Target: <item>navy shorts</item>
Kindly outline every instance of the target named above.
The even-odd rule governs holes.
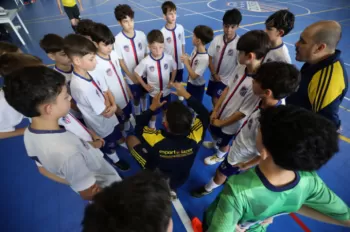
[[[209,130],[217,142],[216,144],[218,147],[222,147],[227,146],[234,137],[234,134],[230,135],[223,132],[222,132],[221,128],[211,125],[209,126]]]
[[[210,80],[209,79],[208,86],[206,92],[206,94],[212,97],[215,96],[215,91],[217,82]]]
[[[225,83],[220,82],[216,82],[215,89],[215,95],[213,95],[217,98],[221,98],[219,97],[223,94],[222,93],[227,86],[228,85],[223,84]]]
[[[135,100],[140,100],[140,99],[143,94],[143,87],[139,84],[132,84],[130,85],[129,86],[129,87]]]
[[[142,97],[149,93],[146,89],[141,86],[142,92],[141,93],[141,97]],[[142,77],[143,81],[147,84],[148,83],[147,78],[148,77]]]
[[[161,97],[161,101],[160,99],[161,103],[162,101],[166,101],[168,102],[161,107],[163,108],[160,108],[153,113],[153,115],[155,115],[159,114],[162,109],[163,111],[167,109],[169,104],[171,101],[171,94],[168,95],[164,97]],[[151,105],[152,103],[153,97],[149,96],[149,99]]]
[[[230,164],[228,162],[227,155],[226,157],[223,162],[222,162],[218,168],[218,171],[223,174],[227,177],[234,175],[236,175],[240,173],[241,172],[239,168],[240,167],[234,167]]]
[[[183,69],[180,69],[178,70],[177,71],[175,79],[175,82],[182,82],[183,80]]]
[[[127,105],[122,109],[123,113],[123,115],[117,115],[118,120],[120,124],[124,123],[130,119],[132,112],[132,105],[130,101],[129,101]]]
[[[121,139],[123,136],[121,132],[117,126],[115,126],[113,132],[107,136],[108,137],[103,138],[105,142],[104,148],[103,146],[101,149],[101,151],[105,154],[113,154],[116,150],[117,145],[117,141]]]
[[[75,6],[69,7],[64,6],[64,9],[67,15],[70,20],[73,19],[80,19],[80,13],[79,9],[77,5],[73,5]]]
[[[197,100],[201,102],[202,102],[204,94],[205,89],[205,85],[199,86],[191,84],[193,83],[188,82],[187,85],[187,90],[191,95],[192,96]]]

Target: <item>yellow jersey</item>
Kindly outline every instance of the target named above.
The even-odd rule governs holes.
[[[72,7],[76,5],[76,3],[77,5],[76,0],[62,0],[62,5],[66,7]]]

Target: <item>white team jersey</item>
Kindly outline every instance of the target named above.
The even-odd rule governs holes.
[[[205,71],[207,68],[209,64],[209,57],[207,52],[203,53],[197,52],[196,49],[195,47],[191,54],[190,61],[190,65],[192,69],[199,77],[195,79],[190,78],[189,76],[188,81],[189,82],[194,85],[199,86],[205,85],[205,80],[203,76]]]
[[[239,36],[237,34],[234,38],[226,43],[224,40],[224,35],[219,35],[214,38],[209,47],[208,53],[212,58],[216,73],[221,77],[221,82],[227,85],[229,80],[233,75],[235,69],[238,64],[238,52],[236,48],[238,40],[239,40]],[[210,76],[211,80],[214,79]]]
[[[85,141],[89,142],[93,141],[93,140],[88,130],[73,114],[69,113],[64,117],[60,118],[58,122],[60,124],[58,125],[64,126],[66,130],[71,132],[77,136]]]
[[[38,166],[42,166],[50,172],[57,176],[66,180],[74,191],[79,192],[87,189],[96,183],[102,187],[108,186],[116,181],[121,181],[120,177],[113,167],[104,160],[102,152],[98,149],[94,148],[87,142],[79,138],[71,132],[64,129],[53,131],[35,130],[29,127],[26,130],[24,134],[24,141],[28,156],[34,160],[35,160]]]
[[[5,98],[4,93],[0,88],[0,132],[10,132],[15,131],[15,126],[19,124],[22,120],[23,119],[23,115],[16,111],[13,107],[9,105]]]
[[[161,30],[163,34],[165,42],[165,52],[173,57],[177,65],[177,70],[183,69],[185,65],[181,62],[180,58],[182,55],[182,46],[185,45],[185,38],[184,29],[182,25],[178,24],[176,24],[174,29],[169,29],[164,26]]]
[[[276,61],[283,62],[291,64],[292,62],[290,56],[289,51],[287,47],[283,42],[281,45],[275,48],[270,49],[263,61],[263,63],[271,62],[272,61]]]
[[[97,133],[100,137],[104,138],[113,132],[115,126],[119,123],[117,117],[114,115],[108,119],[102,115],[106,107],[103,92],[107,91],[108,89],[102,82],[97,79],[96,82],[94,79],[88,80],[73,71],[72,79],[70,84],[72,96],[76,103],[83,116],[83,118],[88,127]]]
[[[145,56],[147,53],[147,42],[146,35],[141,31],[135,30],[134,35],[134,37],[132,38],[126,36],[122,30],[115,38],[115,41],[114,48],[117,54],[120,59],[123,59],[128,69],[131,73],[133,73],[135,68],[141,61]],[[126,77],[127,83],[130,84],[134,84],[131,80],[127,75]]]
[[[231,147],[227,158],[229,163],[232,165],[239,163],[244,163],[249,161],[255,157],[256,155],[260,155],[256,147],[256,140],[257,134],[259,127],[260,109],[257,105],[253,113],[248,117],[237,134],[237,135]],[[285,105],[285,101],[283,98],[276,106],[281,104]]]
[[[248,116],[253,112],[259,101],[259,97],[255,95],[252,90],[252,82],[253,78],[246,73],[246,65],[238,65],[235,70],[233,78],[229,81],[228,86],[229,90],[219,110],[218,114],[218,118],[222,120],[229,118],[232,114],[238,111]],[[236,133],[242,124],[245,120],[244,118],[235,123],[221,128],[222,132],[226,133],[231,135]]]
[[[97,63],[95,70],[91,72],[89,72],[95,80],[99,79],[100,81],[104,81],[112,93],[114,97],[116,103],[118,107],[122,109],[128,104],[129,100],[128,91],[127,93],[126,85],[121,69],[119,62],[119,58],[116,52],[112,51],[110,55],[110,59],[106,59],[101,57],[97,55],[96,57]]]
[[[171,72],[176,70],[176,64],[174,60],[170,55],[163,53],[163,56],[157,60],[153,58],[151,54],[144,58],[140,63],[135,69],[135,72],[140,76],[146,76],[148,84],[153,87],[153,91],[149,94],[153,97],[161,91],[163,91],[163,96],[169,95],[171,91],[167,86],[169,84],[171,77]]]

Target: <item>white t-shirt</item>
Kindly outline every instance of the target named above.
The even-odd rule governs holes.
[[[165,46],[165,52],[173,57],[177,65],[177,69],[179,70],[184,68],[184,64],[181,62],[180,58],[182,55],[182,46],[185,45],[185,35],[183,26],[179,24],[176,24],[174,29],[169,29],[164,26],[161,30],[163,34],[165,42],[164,44]]]
[[[249,161],[255,157],[256,155],[260,155],[256,147],[256,140],[257,134],[259,127],[260,109],[257,105],[253,113],[248,117],[240,129],[231,147],[227,158],[229,163],[232,165],[239,163],[244,163]],[[285,100],[283,99],[276,105],[285,104]]]
[[[15,126],[19,124],[22,120],[23,119],[23,115],[16,111],[13,107],[9,105],[5,98],[4,93],[0,88],[0,132],[10,132],[15,131]]]
[[[135,30],[134,35],[135,36],[131,38],[126,36],[122,30],[115,38],[115,41],[114,48],[117,54],[120,59],[123,59],[128,69],[131,73],[133,73],[135,68],[141,61],[145,56],[147,53],[147,42],[146,35],[141,31]],[[133,84],[133,83],[130,78],[126,75],[126,80],[128,84]]]
[[[227,85],[229,80],[233,75],[235,69],[238,64],[238,52],[236,48],[238,40],[239,40],[239,36],[237,35],[230,41],[226,43],[224,40],[224,35],[219,35],[214,38],[209,47],[208,53],[212,58],[216,73],[221,77],[221,82]],[[210,76],[211,80],[214,79]]]
[[[176,64],[174,60],[170,55],[163,53],[163,56],[157,60],[153,58],[151,54],[143,59],[140,63],[135,69],[135,72],[140,76],[147,76],[147,83],[153,87],[153,91],[149,94],[153,97],[161,91],[163,91],[163,96],[166,96],[170,94],[170,89],[166,87],[169,83],[171,78],[171,72],[176,70]]]
[[[194,85],[199,86],[205,85],[205,80],[203,76],[205,71],[208,67],[209,63],[209,57],[207,52],[203,53],[197,52],[195,47],[191,54],[190,61],[190,65],[192,69],[199,77],[195,78],[197,79],[188,78],[188,82],[189,82]]]
[[[227,87],[229,88],[228,92],[219,110],[218,115],[219,119],[223,120],[229,117],[234,113],[239,111],[247,116],[251,114],[257,105],[259,101],[259,97],[255,95],[252,90],[252,82],[253,78],[248,74],[246,72],[246,65],[238,65],[235,70],[233,78],[229,82]],[[245,120],[244,118],[235,123],[221,128],[222,132],[226,133],[231,135],[236,133],[242,124]]]
[[[60,118],[58,122],[60,126],[61,125],[64,126],[66,130],[71,132],[77,136],[85,141],[89,142],[93,141],[93,140],[89,132],[85,126],[76,118],[70,113],[69,113],[64,117]]]
[[[275,48],[270,49],[263,61],[263,63],[271,62],[272,61],[276,61],[283,62],[291,64],[292,62],[290,56],[289,51],[287,47],[283,42],[281,45]]]
[[[120,177],[114,168],[105,160],[104,160],[102,152],[98,149],[94,148],[87,142],[77,137],[77,136],[63,128],[61,130],[53,131],[34,130],[29,127],[26,130],[24,134],[24,142],[29,157],[35,160],[38,166],[42,166],[50,172],[57,176],[66,180],[74,191],[79,192],[87,189],[96,183],[102,187],[108,186],[116,181],[121,181]]]
[[[127,93],[126,85],[121,69],[119,62],[119,58],[120,59],[115,51],[112,51],[110,55],[110,59],[106,59],[101,57],[97,55],[96,57],[97,63],[95,70],[91,72],[89,72],[94,79],[102,82],[104,81],[112,93],[114,97],[116,104],[122,109],[128,104],[129,100],[128,91]]]
[[[108,119],[102,115],[106,107],[103,93],[109,89],[101,82],[103,81],[96,80],[96,82],[92,79],[88,80],[73,71],[72,79],[70,84],[72,96],[76,102],[78,107],[82,114],[85,122],[89,128],[96,132],[100,137],[104,138],[113,132],[115,126],[119,123],[117,117],[114,115]]]

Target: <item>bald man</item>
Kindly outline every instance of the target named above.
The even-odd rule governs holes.
[[[335,21],[319,21],[307,27],[302,33],[299,40],[296,44],[296,60],[305,62],[301,69],[301,82],[298,91],[286,99],[287,104],[297,105],[322,115],[331,120],[339,130],[341,123],[338,115],[339,107],[348,89],[347,73],[343,62],[340,57],[341,52],[336,49],[338,43],[341,37],[341,25]]]

